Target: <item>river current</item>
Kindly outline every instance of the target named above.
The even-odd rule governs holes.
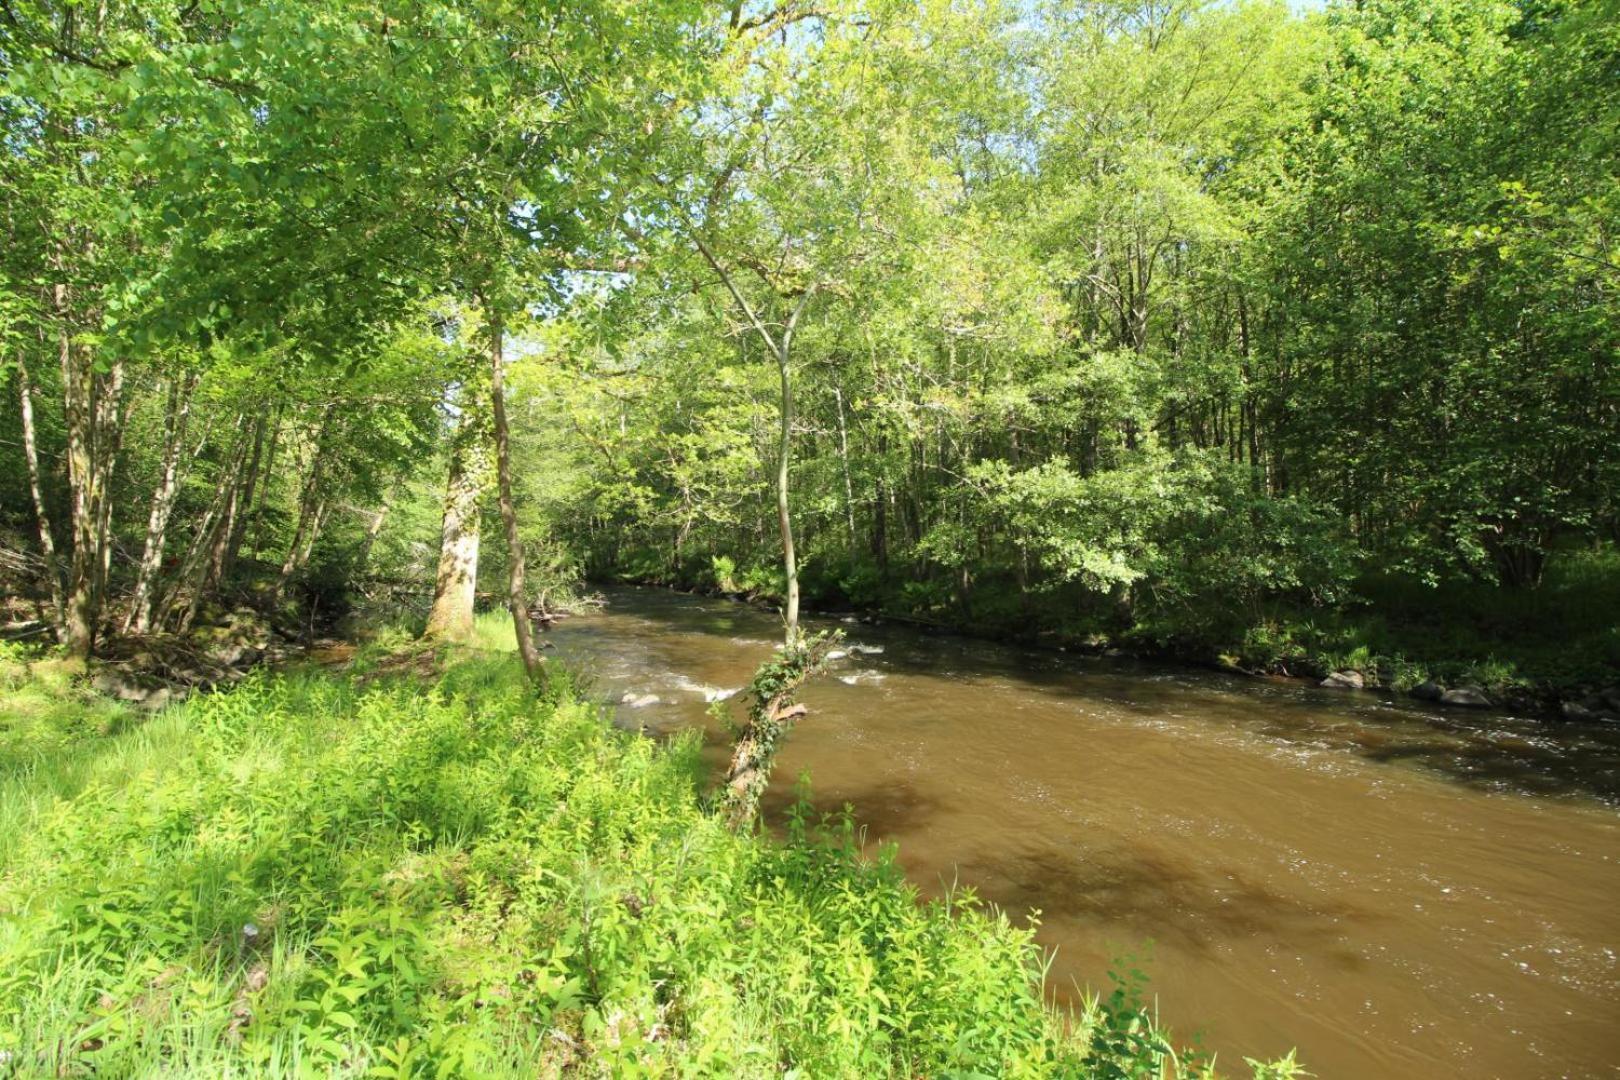
[[[1144,970],[1160,1019],[1238,1074],[1244,1057],[1273,1057],[1293,1048],[1318,1077],[1617,1077],[1620,1069],[1620,731],[1395,703],[1374,695],[1252,680],[1143,662],[1024,649],[894,626],[850,623],[843,657],[802,696],[811,713],[793,732],[778,764],[766,814],[778,818],[800,774],[809,772],[815,804],[831,810],[851,803],[871,842],[895,841],[905,873],[928,895],[967,885],[1017,918],[1039,911],[1038,941],[1054,953],[1047,986],[1058,1001],[1109,987],[1106,973],[1120,960]],[[709,701],[743,685],[781,632],[775,616],[740,604],[649,589],[609,589],[605,609],[568,619],[544,638],[608,700],[658,698],[657,704],[618,705],[619,723],[659,732],[702,726],[717,770],[726,759],[726,735],[708,715]]]

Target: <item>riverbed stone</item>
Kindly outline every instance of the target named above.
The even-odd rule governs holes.
[[[1444,691],[1439,700],[1441,704],[1455,707],[1470,708],[1489,708],[1493,704],[1480,687],[1470,686],[1463,686]]]
[[[621,699],[622,703],[633,708],[640,708],[660,704],[660,698],[653,694],[637,694],[627,691]]]
[[[1427,679],[1411,688],[1409,692],[1412,697],[1420,700],[1437,702],[1441,699],[1445,691],[1443,686],[1431,679]]]
[[[1600,714],[1582,703],[1573,701],[1564,701],[1559,708],[1563,719],[1575,722],[1597,722],[1600,718]]]
[[[1323,679],[1319,684],[1322,688],[1341,689],[1353,689],[1357,690],[1365,688],[1365,679],[1361,672],[1347,669],[1333,672]]]

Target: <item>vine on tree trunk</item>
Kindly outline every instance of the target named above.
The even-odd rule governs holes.
[[[805,706],[794,701],[803,682],[823,670],[829,653],[842,638],[842,632],[833,630],[800,640],[797,644],[779,646],[770,659],[758,669],[746,692],[750,701],[747,720],[738,731],[731,763],[721,794],[720,807],[734,831],[748,827],[757,815],[759,803],[769,781],[775,757],[792,724],[807,713]]]

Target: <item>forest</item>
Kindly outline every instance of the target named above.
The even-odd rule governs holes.
[[[1549,724],[1620,719],[1620,1],[1589,0],[144,0],[0,0],[0,1019],[0,1075],[1214,1075],[1126,985],[1054,1008],[1030,927],[972,896],[921,901],[892,858],[863,849],[848,815],[757,824],[773,763],[840,635],[808,624],[825,612],[1080,654],[1126,654],[1532,714]],[[547,655],[548,627],[588,610],[603,583],[654,585],[743,600],[778,613],[782,640],[747,686],[729,769],[716,788],[693,738],[654,743],[611,730],[586,680]],[[1286,1046],[1240,1071],[1298,1076]]]

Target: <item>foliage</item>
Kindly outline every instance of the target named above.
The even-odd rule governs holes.
[[[28,1071],[94,1070],[98,1075],[496,1075],[571,1072],[593,1075],[1137,1075],[1168,1043],[1156,1032],[1138,1048],[1098,1034],[1126,1023],[1098,1004],[1065,1022],[1044,1007],[1032,937],[966,893],[922,903],[887,853],[865,858],[848,818],[817,822],[801,805],[781,842],[735,834],[701,808],[697,742],[687,737],[667,746],[616,731],[556,679],[538,700],[508,655],[458,660],[425,688],[408,675],[356,680],[314,671],[269,675],[168,710],[137,730],[45,757],[39,770],[2,780],[5,846],[0,852],[0,995],[7,1060]]]

